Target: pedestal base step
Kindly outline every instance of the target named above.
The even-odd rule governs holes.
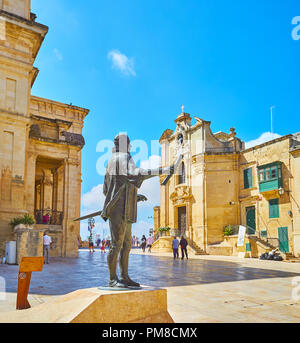
[[[163,289],[147,288],[141,290],[123,291],[107,291],[96,288],[90,289],[83,289],[64,295],[52,302],[41,304],[27,310],[0,313],[0,322],[3,323],[172,323],[174,322],[167,310],[167,290]]]

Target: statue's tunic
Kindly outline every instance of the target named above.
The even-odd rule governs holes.
[[[102,212],[102,216],[104,220],[107,220],[116,209],[122,213],[124,221],[131,223],[135,223],[137,219],[137,191],[141,186],[144,180],[154,176],[155,175],[149,175],[150,171],[139,168],[136,166],[130,154],[122,152],[113,152],[112,156],[108,163],[106,171],[105,179],[103,188],[103,192],[106,198]]]

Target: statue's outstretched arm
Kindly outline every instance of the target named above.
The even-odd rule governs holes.
[[[170,166],[166,167],[161,167],[153,169],[144,169],[138,168],[139,170],[139,174],[144,176],[144,179],[152,178],[152,177],[160,175],[173,175],[179,166],[180,163],[183,157],[183,155],[179,155],[179,156],[174,164]]]

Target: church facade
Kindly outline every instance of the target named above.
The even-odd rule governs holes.
[[[160,139],[162,167],[171,164],[180,149],[184,150],[184,160],[177,173],[165,186],[161,185],[161,205],[154,208],[154,231],[161,227],[169,227],[178,235],[185,235],[192,246],[204,253],[238,254],[237,243],[238,226],[242,225],[246,227],[247,249],[254,256],[258,256],[258,252],[276,247],[286,254],[300,256],[300,134],[288,135],[245,150],[245,143],[236,136],[235,128],[231,128],[229,133],[220,132],[212,133],[209,121],[195,117],[196,123],[192,125],[192,117],[183,111],[175,120],[176,127],[175,131],[169,129],[164,131]],[[225,235],[226,228],[231,230],[230,236]]]
[[[73,222],[74,218],[79,217],[80,213],[81,179],[81,151],[84,145],[84,139],[82,135],[83,122],[90,110],[31,95],[31,90],[39,71],[33,66],[40,48],[48,31],[48,27],[36,22],[36,15],[31,13],[30,0],[0,0],[0,255],[3,254],[5,243],[13,239],[12,228],[9,223],[13,218],[22,216],[27,213],[34,217],[36,221],[35,229],[47,229],[53,241],[52,255],[73,257],[77,256],[78,239],[80,235],[80,224]]]

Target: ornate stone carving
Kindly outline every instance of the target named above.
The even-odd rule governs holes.
[[[29,137],[32,138],[40,138],[41,136],[41,131],[39,125],[35,124],[31,125],[29,133]]]
[[[63,130],[62,135],[66,138],[65,141],[69,144],[83,147],[85,145],[85,141],[83,136],[81,134],[77,134],[64,131]]]
[[[189,200],[192,196],[191,191],[189,186],[183,185],[181,185],[176,187],[174,192],[170,195],[170,199],[171,199],[174,205],[182,204],[188,202]]]
[[[24,181],[22,175],[15,175],[12,181],[13,183],[23,185],[24,183]]]

